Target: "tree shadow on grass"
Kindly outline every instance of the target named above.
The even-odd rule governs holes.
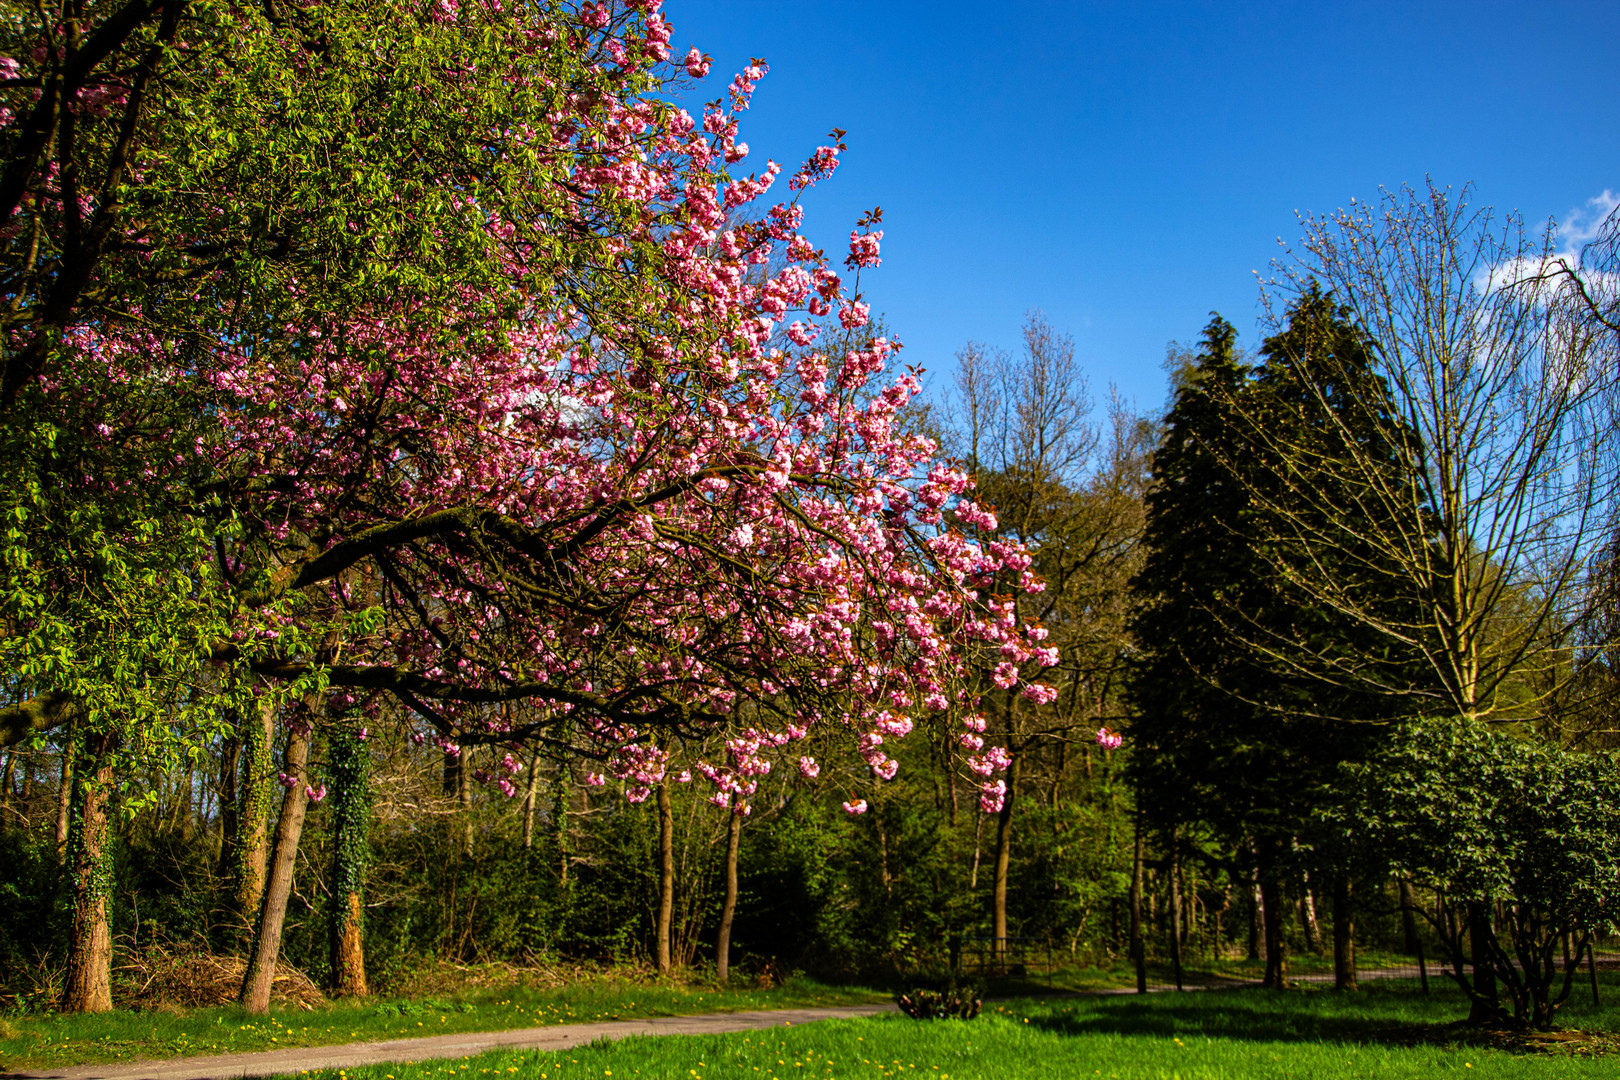
[[[1604,1031],[1567,1030],[1551,1033],[1517,1032],[1475,1028],[1456,1018],[1466,1007],[1461,998],[1416,998],[1411,995],[1368,992],[1350,996],[1233,990],[1186,995],[1095,999],[1045,1016],[1030,1016],[1030,1026],[1068,1037],[1104,1034],[1188,1039],[1194,1037],[1240,1041],[1293,1043],[1332,1042],[1411,1047],[1420,1046],[1480,1047],[1516,1053],[1543,1053],[1576,1056],[1598,1056],[1620,1053],[1620,1034]]]

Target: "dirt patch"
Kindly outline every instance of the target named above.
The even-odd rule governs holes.
[[[214,955],[207,952],[153,948],[138,954],[124,954],[115,970],[115,1002],[121,1007],[149,1010],[170,1010],[225,1005],[238,999],[246,966],[244,957]],[[272,1002],[310,1010],[325,1003],[326,997],[308,976],[288,964],[278,964],[272,987]]]

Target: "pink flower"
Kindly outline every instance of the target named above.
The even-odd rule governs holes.
[[[689,50],[684,60],[685,68],[691,77],[699,79],[706,77],[710,70],[712,59],[694,47]]]
[[[327,789],[326,785],[322,784],[317,786],[306,786],[305,791],[307,796],[310,801],[318,804],[323,801],[327,793]]]
[[[588,786],[599,787],[604,785],[606,781],[604,776],[598,772],[591,772],[586,775],[585,782]]]
[[[854,329],[867,325],[869,318],[870,304],[858,301],[846,301],[840,306],[839,317],[841,325],[847,329]]]
[[[1123,743],[1123,737],[1112,732],[1106,727],[1098,728],[1096,735],[1096,743],[1106,750],[1118,749]]]
[[[849,253],[845,264],[851,268],[862,267],[877,267],[880,263],[880,242],[884,234],[880,231],[863,234],[854,231],[850,233]]]
[[[857,799],[852,801],[847,801],[842,804],[842,807],[847,814],[854,815],[860,815],[866,813],[868,806],[867,802],[863,799]]]
[[[1021,692],[1022,697],[1037,704],[1046,704],[1056,699],[1057,691],[1053,688],[1044,684],[1036,683],[1030,683],[1025,686]]]
[[[813,779],[819,775],[820,770],[820,766],[812,757],[806,756],[801,756],[799,760],[799,770],[804,777]]]
[[[1005,782],[1000,779],[986,783],[981,787],[980,806],[982,811],[988,813],[999,812],[1003,807],[1005,799],[1006,787]]]

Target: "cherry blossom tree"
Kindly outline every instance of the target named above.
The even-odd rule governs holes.
[[[898,429],[895,415],[920,388],[914,372],[891,373],[899,343],[876,335],[836,353],[816,347],[824,334],[866,326],[859,277],[880,263],[882,233],[859,224],[840,263],[804,236],[802,197],[838,167],[841,132],[785,181],[786,195],[749,223],[735,211],[765,202],[782,177],[774,161],[748,173],[739,120],[766,65],[752,63],[697,117],[669,101],[668,87],[709,74],[701,52],[670,63],[670,27],[657,4],[435,4],[424,11],[380,0],[289,8],[131,1],[16,23],[5,72],[7,172],[0,180],[11,307],[1,399],[8,444],[23,445],[45,425],[77,455],[69,467],[37,448],[30,461],[72,481],[42,504],[64,521],[89,504],[148,526],[147,564],[183,585],[149,620],[191,628],[122,654],[116,676],[129,686],[173,676],[195,701],[264,695],[298,704],[294,727],[317,721],[322,690],[397,698],[442,748],[533,743],[596,757],[640,799],[666,780],[667,740],[730,732],[726,758],[696,766],[727,804],[815,729],[848,746],[882,780],[898,767],[883,747],[955,700],[969,650],[1026,640],[1011,603],[985,595],[992,581],[1038,589],[1019,544],[969,541],[957,528],[994,529],[963,472],[936,460],[932,441]],[[87,711],[87,685],[38,660],[53,640],[70,654],[94,654],[84,615],[48,577],[33,581],[34,608],[8,612],[6,659],[28,663],[30,693],[5,711],[7,741]],[[320,789],[295,731],[267,898],[297,845],[303,798]],[[261,932],[243,996],[263,1010],[277,935]],[[96,610],[119,608],[94,566],[79,575]],[[40,636],[38,610],[52,612],[57,637]],[[998,807],[1000,784],[984,779],[985,809]],[[31,537],[13,530],[10,549],[28,555]]]

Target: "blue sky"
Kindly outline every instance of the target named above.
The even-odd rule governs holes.
[[[1475,184],[1477,202],[1562,220],[1605,191],[1620,191],[1620,3],[971,3],[898,0],[665,0],[681,54],[694,43],[716,58],[702,96],[711,97],[754,55],[771,64],[741,129],[756,168],[769,156],[791,171],[835,126],[848,130],[845,164],[807,200],[807,233],[837,251],[862,209],[883,206],[885,264],[863,281],[863,290],[934,384],[948,380],[954,352],[969,338],[1015,348],[1025,310],[1041,307],[1056,326],[1073,334],[1099,395],[1111,381],[1146,410],[1163,404],[1165,342],[1196,339],[1211,310],[1220,310],[1255,345],[1260,314],[1256,276],[1299,231],[1294,211],[1327,212],[1401,183]]]

